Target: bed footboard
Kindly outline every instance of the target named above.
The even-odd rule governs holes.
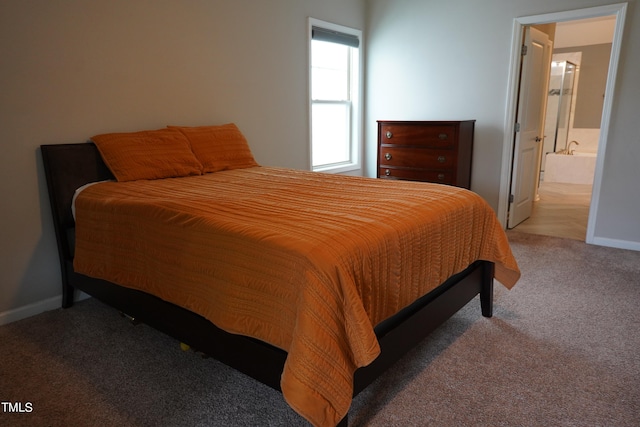
[[[146,293],[116,285],[109,282],[84,276],[73,271],[72,262],[67,262],[68,287],[83,291],[133,318],[154,328],[194,348],[275,389],[280,391],[280,377],[288,353],[259,340],[225,332],[201,316]],[[462,272],[450,278],[444,283],[395,315],[376,326],[375,330],[381,349],[381,355],[369,365],[357,370],[354,375],[354,397],[363,390],[409,351],[479,294],[483,317],[491,317],[494,263],[479,260]]]

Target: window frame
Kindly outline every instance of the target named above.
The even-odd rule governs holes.
[[[328,22],[313,18],[308,18],[308,25],[308,112],[309,134],[309,160],[310,170],[321,172],[340,173],[357,171],[362,169],[363,136],[363,116],[362,112],[363,104],[363,63],[363,46],[362,31],[357,29]],[[357,56],[357,64],[351,67],[350,76],[348,84],[352,99],[342,102],[351,104],[349,145],[350,161],[313,167],[313,125],[312,110],[314,102],[312,95],[312,34],[313,26],[328,30],[356,36],[359,41]],[[316,103],[330,103],[335,101],[317,100]]]

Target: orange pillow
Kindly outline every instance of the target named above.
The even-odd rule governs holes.
[[[169,126],[170,129],[178,129],[187,137],[191,145],[191,148],[196,157],[202,164],[204,173],[225,170],[246,168],[259,166],[255,160],[245,137],[234,123],[224,124],[225,125],[192,127],[178,126]]]
[[[198,175],[202,174],[202,166],[191,150],[189,142],[183,133],[175,129],[166,129],[162,129],[125,133],[114,133],[98,135],[91,138],[100,152],[104,161],[118,181],[127,181]]]

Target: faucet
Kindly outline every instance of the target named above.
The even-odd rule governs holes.
[[[568,143],[570,144],[567,145],[566,152],[567,155],[572,155],[574,154],[574,150],[571,150],[571,145],[575,143],[576,145],[580,145],[578,144],[580,143],[574,140]]]

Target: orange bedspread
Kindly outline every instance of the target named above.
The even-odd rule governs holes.
[[[76,201],[76,251],[74,267],[77,272],[148,292],[197,313],[230,332],[256,337],[289,352],[281,381],[283,395],[292,408],[318,426],[334,425],[346,414],[351,403],[353,372],[375,360],[380,350],[372,327],[479,259],[496,262],[495,278],[510,288],[520,276],[504,233],[491,208],[477,195],[461,188],[425,183],[382,180],[263,167],[253,167],[184,178],[97,184],[83,190]]]

